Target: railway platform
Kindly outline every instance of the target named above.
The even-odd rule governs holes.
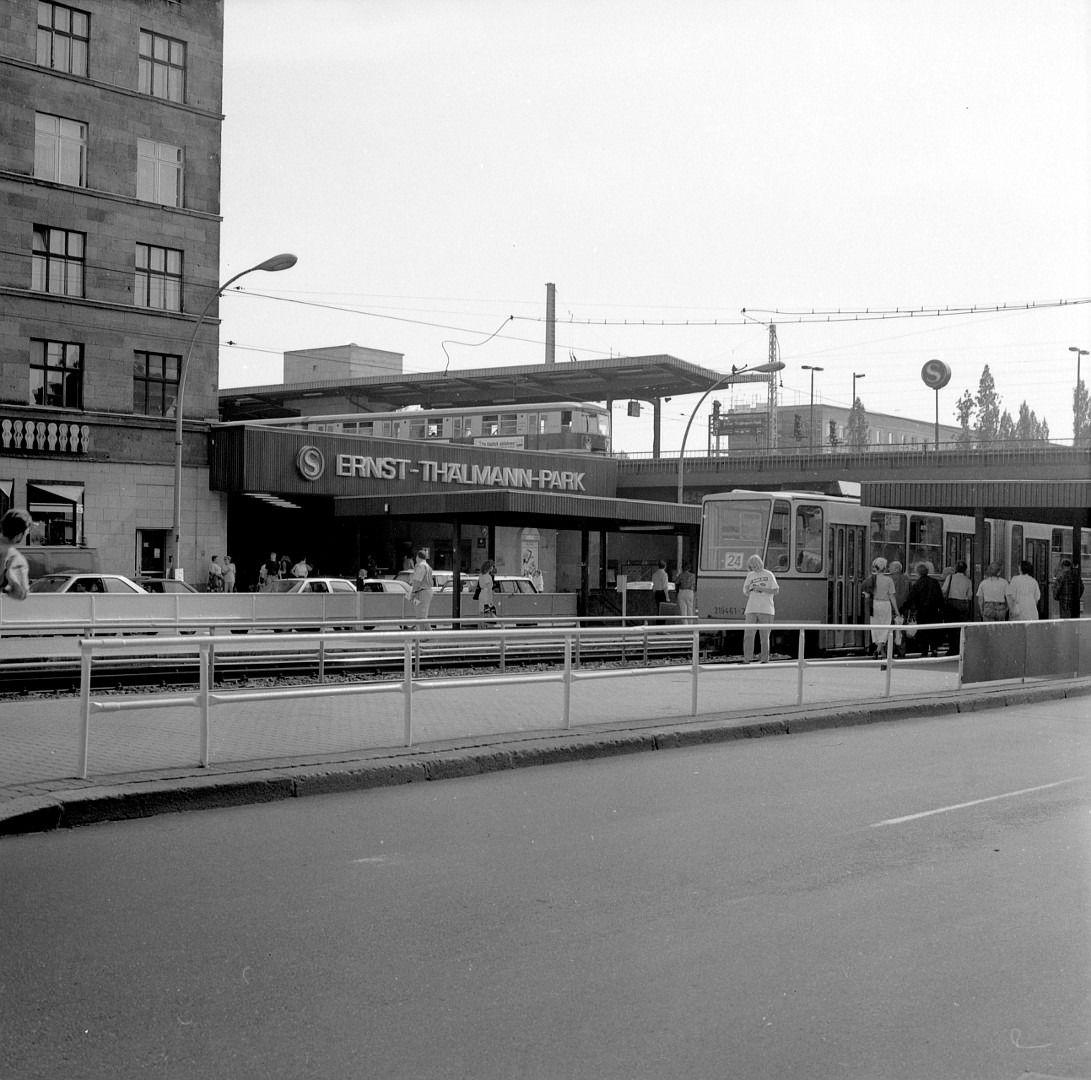
[[[193,710],[169,708],[122,713],[95,720],[89,779],[78,779],[79,699],[71,696],[9,699],[0,704],[0,836],[188,810],[254,803],[306,795],[466,776],[496,770],[748,738],[793,734],[855,724],[940,718],[970,711],[1065,697],[1091,719],[1091,679],[1040,679],[960,688],[950,663],[898,664],[897,693],[886,697],[878,664],[808,665],[807,704],[796,705],[796,664],[789,662],[733,667],[702,683],[702,694],[711,695],[696,718],[689,714],[688,672],[669,668],[651,678],[589,684],[581,689],[571,728],[557,728],[556,686],[469,686],[419,694],[417,735],[412,746],[399,745],[399,696],[265,702],[220,708],[213,731],[213,763],[200,767]]]

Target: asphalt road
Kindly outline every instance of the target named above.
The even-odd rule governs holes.
[[[0,1070],[5,1078],[243,1077],[520,1078],[786,1078],[995,1080],[1032,1073],[1091,1077],[1091,751],[1087,703],[1080,700],[507,772],[460,780],[168,817],[0,840]]]

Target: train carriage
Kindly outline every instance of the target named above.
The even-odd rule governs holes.
[[[742,587],[748,557],[757,553],[778,579],[777,620],[790,623],[847,624],[851,629],[817,631],[808,639],[808,652],[855,651],[865,648],[868,623],[863,587],[875,557],[901,562],[907,573],[923,562],[935,576],[961,560],[974,567],[974,517],[866,506],[851,498],[804,492],[733,491],[704,497],[699,560],[699,604],[701,617],[715,621],[744,621],[745,602]],[[1031,562],[1042,592],[1041,616],[1057,615],[1050,589],[1063,557],[1071,555],[1071,530],[1030,522],[986,520],[983,565],[995,560],[1009,578],[1024,558]],[[1082,530],[1083,570],[1091,569],[1091,530]],[[783,640],[781,647],[794,652],[796,630]]]

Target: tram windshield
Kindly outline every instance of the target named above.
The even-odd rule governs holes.
[[[700,566],[702,570],[745,572],[747,560],[754,554],[762,555],[768,567],[771,559],[776,563],[770,569],[784,569],[787,565],[790,519],[790,506],[786,501],[756,498],[727,501],[708,500],[704,505]]]

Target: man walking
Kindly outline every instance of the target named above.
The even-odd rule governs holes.
[[[1061,573],[1055,581],[1053,587],[1053,597],[1059,602],[1060,618],[1073,618],[1078,617],[1080,602],[1084,592],[1084,586],[1081,575],[1074,567],[1071,558],[1064,558],[1061,562]]]
[[[423,549],[416,552],[416,561],[411,578],[411,599],[414,606],[416,618],[420,621],[424,629],[431,629],[431,625],[428,621],[430,606],[433,595],[433,577],[432,570],[427,561],[426,553]]]

